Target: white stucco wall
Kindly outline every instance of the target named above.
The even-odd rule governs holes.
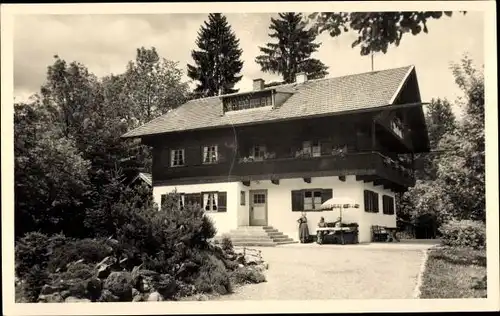
[[[229,231],[238,227],[238,212],[234,211],[239,208],[240,186],[242,185],[238,182],[227,182],[223,183],[212,183],[187,185],[167,186],[157,186],[153,187],[153,196],[156,203],[160,206],[161,200],[161,195],[170,193],[175,190],[179,193],[183,193],[187,194],[192,193],[198,193],[210,191],[218,191],[227,192],[227,208],[226,212],[207,212],[207,214],[214,222],[217,229],[217,234],[220,235],[229,232]]]
[[[363,182],[356,181],[354,176],[347,176],[345,182],[340,181],[337,177],[324,177],[312,178],[311,183],[306,183],[302,178],[290,179],[281,179],[278,185],[272,184],[269,180],[257,182],[252,181],[248,190],[253,190],[268,189],[268,225],[272,226],[290,237],[298,240],[298,225],[297,220],[301,216],[301,212],[292,212],[291,191],[303,189],[333,189],[333,197],[348,197],[358,202],[361,206],[363,202]],[[339,216],[339,210],[332,210],[330,211],[308,211],[306,214],[308,221],[309,230],[312,235],[316,233],[317,224],[322,216],[329,222],[335,221]],[[351,209],[343,212],[343,222],[359,222],[363,208]]]
[[[359,224],[359,242],[371,242],[371,225],[378,225],[396,227],[396,215],[387,215],[383,214],[382,194],[386,194],[394,198],[395,194],[389,190],[385,190],[382,186],[375,186],[371,183],[365,183],[361,181],[356,181],[355,176],[347,176],[345,182],[340,181],[337,177],[322,177],[312,178],[310,183],[306,183],[302,178],[290,179],[281,179],[279,185],[272,184],[270,180],[252,181],[249,187],[245,186],[240,182],[199,184],[171,186],[157,186],[153,188],[153,193],[156,203],[160,204],[162,194],[166,194],[176,190],[180,193],[197,193],[207,191],[227,191],[227,211],[218,213],[207,213],[215,222],[217,229],[218,235],[226,233],[240,226],[249,226],[249,210],[250,198],[249,191],[266,189],[268,198],[268,225],[272,226],[290,237],[298,240],[298,226],[297,219],[301,216],[301,212],[292,212],[291,191],[303,189],[333,189],[333,197],[345,197],[360,205],[359,209],[351,209],[343,210],[342,219],[344,223],[355,222]],[[311,234],[316,234],[317,224],[322,216],[328,222],[334,222],[339,216],[339,209],[324,211],[310,211],[306,213]],[[364,189],[375,191],[379,194],[379,213],[369,213],[364,210]],[[245,205],[240,204],[240,191],[245,191]]]
[[[372,182],[365,183],[361,182],[364,186],[363,190],[370,190],[378,193],[379,203],[379,213],[374,213],[364,212],[364,200],[362,197],[362,204],[361,202],[363,213],[362,222],[369,225],[360,225],[359,237],[360,241],[363,240],[368,242],[371,238],[371,225],[377,225],[391,227],[396,227],[396,214],[391,215],[383,214],[383,195],[387,195],[393,197],[395,201],[395,193],[390,190],[384,189],[383,186],[374,186]]]

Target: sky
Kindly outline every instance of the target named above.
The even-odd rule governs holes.
[[[16,16],[14,22],[14,94],[16,101],[25,101],[31,95],[38,92],[45,79],[47,67],[54,62],[53,56],[57,54],[68,62],[77,61],[87,66],[90,71],[99,76],[124,72],[127,62],[134,59],[138,47],[155,47],[162,57],[177,62],[185,74],[187,64],[192,62],[191,55],[200,26],[207,18],[207,13],[199,14],[152,14],[136,15],[132,14],[72,15],[32,15]],[[446,98],[453,102],[462,92],[456,87],[449,64],[459,62],[466,52],[477,66],[484,65],[484,36],[483,13],[470,11],[465,15],[455,12],[451,18],[446,17],[428,22],[429,34],[422,33],[417,36],[406,35],[398,47],[390,47],[387,54],[375,54],[373,67],[378,70],[411,65],[415,65],[423,102],[427,102],[434,98]],[[240,41],[244,65],[241,73],[243,77],[236,87],[243,91],[252,90],[252,79],[261,78],[267,81],[279,80],[279,76],[262,72],[254,60],[259,53],[258,47],[269,41],[268,30],[270,19],[275,13],[226,14],[229,23]],[[371,71],[371,61],[369,56],[360,56],[358,48],[351,48],[351,44],[356,37],[355,33],[349,32],[333,39],[325,32],[316,38],[322,45],[314,55],[330,68],[328,77],[333,77]]]

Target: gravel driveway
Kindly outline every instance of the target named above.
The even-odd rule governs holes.
[[[328,299],[401,299],[412,298],[423,257],[423,250],[429,248],[433,244],[418,244],[390,243],[392,244],[337,245],[296,244],[265,248],[257,248],[262,250],[263,259],[269,263],[269,268],[266,272],[267,282],[253,285],[247,285],[237,289],[234,294],[220,297],[217,300],[281,300]]]

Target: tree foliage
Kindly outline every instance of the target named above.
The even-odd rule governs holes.
[[[449,220],[474,220],[485,221],[486,217],[485,202],[485,150],[484,127],[484,79],[482,70],[474,67],[470,58],[464,57],[461,63],[453,65],[452,70],[457,84],[465,96],[459,100],[458,104],[462,106],[464,116],[455,123],[447,126],[443,123],[438,128],[434,129],[435,137],[443,132],[439,140],[435,138],[433,142],[437,142],[436,149],[440,153],[430,162],[435,170],[435,178],[419,180],[416,185],[404,194],[401,213],[408,214],[413,218],[426,214],[434,214],[441,224]],[[428,113],[428,117],[433,117],[432,113]]]
[[[311,57],[312,54],[317,51],[321,44],[315,43],[316,37],[314,30],[308,29],[301,13],[280,13],[278,18],[271,18],[271,23],[269,27],[271,31],[269,37],[278,41],[268,43],[263,47],[259,47],[262,54],[256,57],[255,62],[260,65],[262,71],[280,74],[285,83],[290,83],[295,82],[295,75],[302,72],[307,74],[310,79],[324,78],[328,73],[327,68],[320,60]]]
[[[212,96],[222,94],[237,92],[234,88],[235,84],[241,80],[242,76],[238,75],[243,67],[243,63],[240,58],[243,51],[239,48],[239,41],[228,22],[226,17],[220,13],[210,13],[207,20],[200,28],[196,41],[196,45],[200,50],[193,50],[191,54],[194,61],[194,65],[187,64],[188,71],[187,74],[193,80],[198,82],[194,92],[197,96],[204,97]]]
[[[319,33],[326,32],[332,37],[336,37],[346,32],[353,31],[357,33],[357,38],[352,44],[352,48],[360,46],[360,53],[362,56],[380,52],[386,53],[390,45],[400,46],[399,45],[404,35],[408,34],[417,35],[422,32],[428,33],[427,21],[434,19],[439,19],[444,15],[451,17],[453,12],[449,11],[442,12],[436,11],[401,11],[399,12],[321,12],[312,13],[309,17],[315,31]]]
[[[28,231],[38,230],[49,235],[59,231],[74,237],[114,234],[114,227],[108,226],[113,205],[123,196],[128,184],[127,180],[151,166],[150,150],[136,141],[125,141],[120,138],[126,131],[184,102],[188,86],[181,81],[181,73],[173,62],[160,59],[154,48],[148,50],[140,47],[135,61],[130,62],[126,73],[98,78],[83,65],[76,62],[68,63],[56,55],[53,64],[48,67],[46,81],[41,88],[41,93],[30,103],[15,105],[14,132],[15,161],[16,237]]]
[[[161,58],[155,48],[147,49],[143,47],[137,49],[136,57],[134,61],[130,61],[127,67],[125,74],[120,79],[124,81],[122,87],[125,95],[125,99],[130,103],[128,108],[129,112],[124,115],[132,115],[135,120],[134,125],[141,125],[162,114],[171,109],[175,108],[185,102],[188,91],[188,84],[182,82],[182,72],[178,68],[178,63]]]

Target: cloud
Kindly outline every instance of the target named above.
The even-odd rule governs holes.
[[[192,63],[191,54],[200,25],[206,20],[208,14],[197,14],[62,15],[32,15],[16,16],[14,34],[14,74],[15,96],[20,99],[38,91],[45,78],[47,66],[53,63],[53,55],[57,54],[67,61],[79,61],[88,67],[90,71],[99,76],[123,72],[127,63],[135,57],[136,49],[142,46],[156,48],[161,56],[177,62],[184,71],[188,63]],[[453,100],[460,92],[456,87],[449,66],[451,62],[458,62],[467,51],[478,65],[484,64],[483,17],[481,12],[469,12],[465,16],[457,13],[451,18],[444,17],[439,20],[428,21],[429,33],[416,36],[407,35],[398,48],[391,47],[387,54],[376,54],[374,58],[375,70],[412,64],[416,66],[422,97],[426,102],[435,97],[446,97]],[[262,78],[267,81],[279,80],[279,75],[262,73],[254,58],[259,54],[259,47],[270,41],[268,36],[270,19],[276,13],[255,13],[239,14],[233,13],[226,16],[240,42],[244,64],[242,72],[243,78],[237,86],[241,90],[251,90],[253,78]],[[334,38],[325,33],[316,39],[323,44],[315,55],[329,67],[330,77],[369,71],[371,66],[370,57],[359,56],[359,49],[350,47],[357,34],[350,33]]]

